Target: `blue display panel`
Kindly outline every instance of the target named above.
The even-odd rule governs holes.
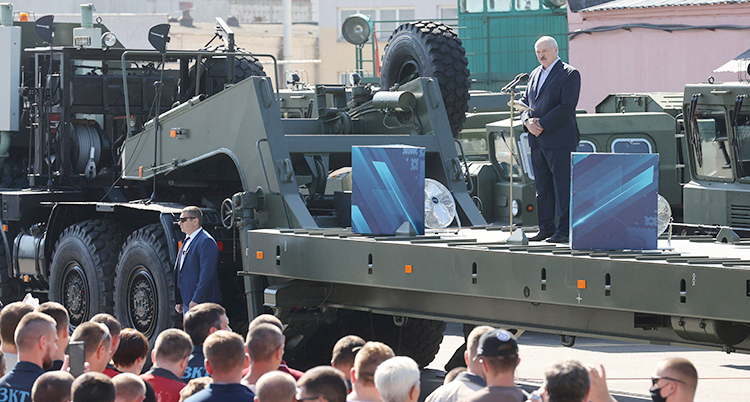
[[[385,235],[393,235],[407,221],[418,235],[424,234],[424,202],[425,148],[400,145],[391,146],[352,146],[352,203],[351,216],[352,232],[364,234]]]
[[[658,181],[658,154],[572,153],[570,238],[572,249],[620,250],[625,249],[644,250],[657,248],[657,203]]]

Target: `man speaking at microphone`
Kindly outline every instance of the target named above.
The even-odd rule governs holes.
[[[531,134],[528,138],[537,191],[537,209],[540,232],[529,241],[539,241],[546,240],[553,243],[568,243],[569,229],[569,221],[571,154],[577,147],[580,136],[576,120],[575,112],[579,97],[581,80],[579,71],[559,59],[557,42],[551,36],[544,36],[536,41],[535,50],[540,66],[533,70],[525,92],[520,100],[534,110],[522,112],[521,117],[525,130]],[[559,224],[555,225],[555,213]]]

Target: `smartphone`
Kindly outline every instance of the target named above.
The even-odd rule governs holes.
[[[75,378],[83,374],[84,368],[85,357],[84,350],[84,341],[71,341],[68,346],[69,364],[70,372]]]

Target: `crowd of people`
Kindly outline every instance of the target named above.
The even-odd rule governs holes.
[[[288,367],[283,360],[285,341],[281,320],[272,315],[260,315],[250,322],[245,340],[231,330],[224,307],[214,303],[203,303],[192,307],[184,314],[183,329],[162,330],[151,349],[148,339],[135,329],[125,328],[110,314],[98,314],[89,321],[78,325],[70,336],[68,311],[58,303],[48,301],[35,308],[23,302],[15,302],[4,307],[0,313],[0,401],[27,402],[208,402],[213,401],[296,402],[417,402],[420,398],[420,370],[410,357],[397,356],[389,345],[351,335],[340,339],[332,349],[330,366],[319,366],[303,372]],[[616,402],[609,392],[603,367],[586,367],[573,360],[556,362],[545,371],[545,385],[529,395],[515,384],[514,373],[521,360],[517,340],[509,331],[479,325],[469,334],[464,359],[466,366],[449,372],[443,385],[426,397],[425,402],[512,402],[528,400],[551,402]],[[650,392],[654,401],[688,402],[693,400],[698,378],[694,366],[685,359],[667,359],[658,364]],[[83,349],[83,367],[70,367],[76,364],[66,352],[71,342]],[[150,352],[152,367],[143,372]],[[76,378],[71,374],[74,368],[84,372]]]

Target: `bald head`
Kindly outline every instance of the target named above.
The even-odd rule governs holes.
[[[115,388],[116,396],[116,402],[141,402],[145,399],[146,387],[144,381],[139,377],[131,373],[122,373],[112,378],[112,382]]]
[[[271,360],[274,356],[274,354],[279,348],[283,347],[284,338],[282,332],[275,326],[271,324],[259,324],[250,329],[247,336],[246,344],[249,355],[253,362],[263,361],[263,362]]]
[[[256,384],[256,395],[255,402],[295,402],[296,388],[296,383],[293,377],[287,373],[279,371],[273,371],[267,373],[260,377]]]
[[[686,359],[682,358],[669,358],[659,362],[657,365],[656,376],[674,379],[679,381],[674,382],[678,388],[684,388],[689,395],[694,395],[697,386],[698,376],[697,371],[692,363]]]
[[[269,314],[261,314],[252,320],[249,325],[248,331],[252,330],[256,326],[262,324],[270,324],[276,326],[279,330],[283,332],[283,325],[280,319],[273,315]]]
[[[71,386],[75,378],[70,373],[62,371],[50,371],[38,377],[33,386],[31,393],[32,402],[66,402],[71,400]]]

